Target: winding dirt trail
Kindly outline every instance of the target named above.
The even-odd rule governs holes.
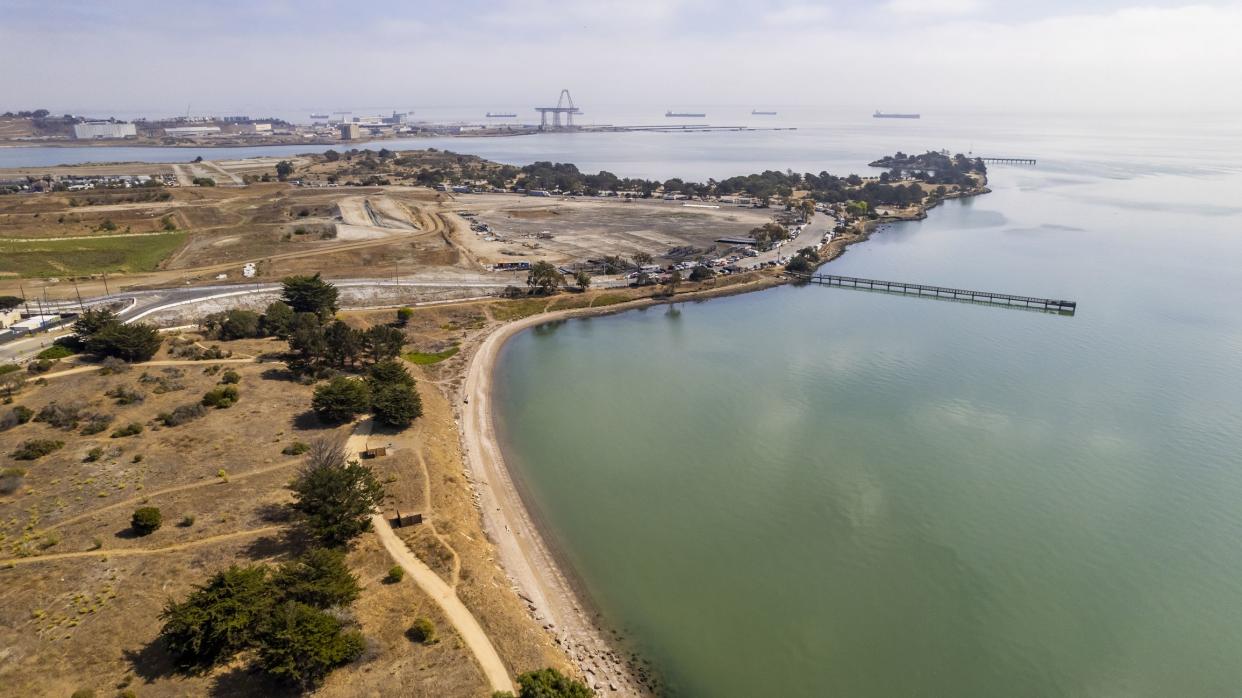
[[[413,579],[419,588],[438,605],[478,662],[492,690],[514,692],[515,687],[501,658],[477,620],[456,595],[453,589],[429,567],[415,556],[395,533],[386,518],[381,514],[373,514],[372,525],[388,553]],[[365,450],[367,438],[371,431],[372,420],[368,419],[359,423],[346,443],[346,448],[355,456]]]
[[[137,548],[121,549],[109,549],[101,548],[96,550],[51,554],[0,560],[0,567],[4,567],[58,560],[100,556],[113,557],[154,555],[183,550],[203,545],[279,531],[284,526],[274,525],[266,527],[217,535],[160,548],[148,549]]]

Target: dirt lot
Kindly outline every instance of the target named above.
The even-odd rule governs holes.
[[[686,207],[683,202],[651,200],[627,203],[614,199],[562,199],[496,194],[457,195],[455,210],[476,213],[475,220],[489,225],[498,240],[486,241],[487,235],[471,232],[463,236],[464,244],[481,262],[490,263],[523,259],[541,259],[561,264],[609,255],[632,256],[635,252],[644,251],[663,261],[675,259],[668,254],[675,248],[693,248],[701,254],[717,247],[715,240],[721,237],[746,236],[749,230],[771,220],[771,210],[739,208],[721,204],[719,208]]]

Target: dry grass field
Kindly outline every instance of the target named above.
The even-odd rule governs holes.
[[[177,675],[156,637],[163,605],[230,564],[287,559],[301,544],[290,536],[286,486],[302,459],[281,453],[292,442],[345,435],[351,427],[325,427],[308,411],[312,387],[296,382],[276,357],[285,345],[273,339],[219,343],[233,355],[229,360],[141,366],[111,376],[88,370],[57,377],[63,366],[24,388],[14,400],[38,413],[51,403],[80,408],[78,426],[64,429],[36,420],[0,432],[0,467],[22,469],[19,487],[0,498],[0,681],[17,694],[65,695],[87,687],[104,696],[128,686],[142,696],[282,694],[240,663],[200,676]],[[478,618],[513,674],[551,665],[568,671],[567,662],[529,615],[496,564],[463,473],[459,442],[442,365],[407,366],[419,379],[425,415],[406,431],[373,433],[369,442],[390,445],[391,455],[370,462],[391,490],[387,507],[425,514],[425,524],[398,529],[413,550],[446,580]],[[409,579],[392,585],[381,580],[393,563],[371,533],[354,543],[348,559],[364,590],[347,615],[368,640],[364,657],[332,674],[320,691],[324,695],[490,695],[480,669],[434,605]],[[419,309],[406,331],[410,351],[459,344],[483,327],[481,310],[469,304]],[[162,426],[157,415],[199,400],[228,369],[240,373],[240,401],[179,426]],[[165,525],[147,537],[133,536],[128,519],[138,506],[159,506]],[[430,646],[411,643],[403,633],[419,615],[435,621],[443,640]],[[34,461],[17,461],[10,455],[31,438],[64,441],[64,447]],[[346,317],[358,327],[393,320],[390,312]],[[91,415],[108,415],[112,421],[98,433],[88,434]],[[144,428],[137,435],[112,437],[115,429],[135,422]],[[142,399],[120,405],[118,388],[140,394]],[[155,361],[170,361],[167,345]]]

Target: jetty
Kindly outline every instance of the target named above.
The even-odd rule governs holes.
[[[911,283],[822,274],[797,275],[808,282],[825,286],[836,286],[927,297],[956,300],[994,305],[1030,308],[1071,315],[1076,311],[1076,301],[1051,299],[975,290],[970,290]]]
[[[1008,157],[979,157],[978,159],[986,163],[1026,164],[1033,165],[1037,164],[1036,159],[1030,158]]]

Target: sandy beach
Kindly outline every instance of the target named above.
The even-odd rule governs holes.
[[[462,390],[461,415],[461,434],[466,471],[472,482],[486,531],[498,549],[499,561],[532,614],[578,667],[590,686],[603,695],[634,696],[652,695],[624,654],[607,639],[605,631],[593,621],[591,605],[562,569],[522,499],[502,453],[492,418],[492,377],[499,354],[506,341],[526,329],[557,320],[621,312],[668,301],[664,299],[643,299],[602,308],[584,308],[534,315],[502,325],[483,339],[469,362]],[[768,289],[785,282],[775,276],[762,276],[753,282],[676,296],[681,302]]]

